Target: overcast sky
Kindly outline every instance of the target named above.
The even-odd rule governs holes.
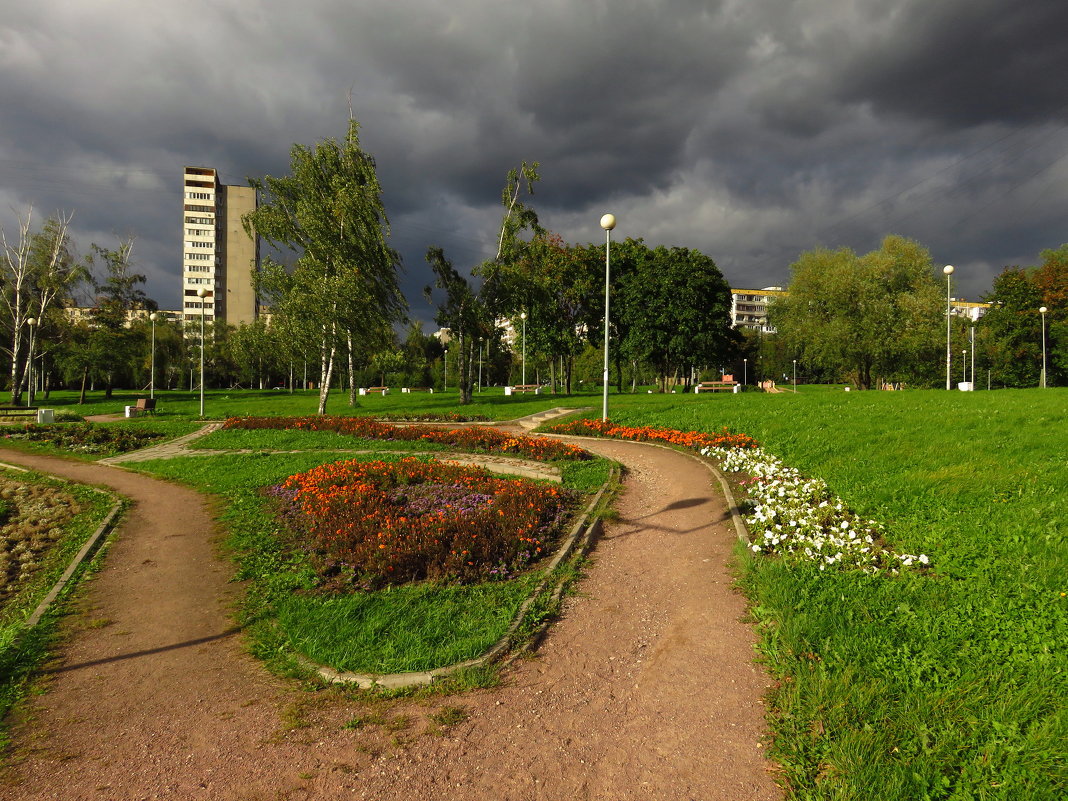
[[[1068,47],[1068,2],[1057,0],[501,0],[305,0],[300,3],[265,0],[0,0],[0,221],[11,234],[15,212],[72,212],[79,250],[133,233],[138,269],[148,275],[148,293],[167,309],[180,303],[182,170],[185,164],[216,167],[224,183],[245,184],[248,177],[287,174],[291,145],[345,136],[349,90],[364,148],[375,156],[414,317],[431,320],[420,290],[431,278],[424,257],[428,245],[440,245],[458,266],[471,267],[494,253],[504,175],[525,160],[542,164],[533,204],[545,224],[571,242],[604,241],[597,221],[608,210],[619,219],[613,236],[696,248],[712,257],[735,288],[785,284],[798,253],[819,246],[872,250],[890,232],[911,237],[929,247],[937,264],[956,264],[957,295],[977,300],[1003,266],[1037,264],[1039,251],[1068,242]]]

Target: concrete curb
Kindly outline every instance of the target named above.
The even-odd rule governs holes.
[[[734,496],[728,481],[716,462],[709,458],[685,449],[670,446],[659,443],[620,439],[608,437],[595,437],[544,433],[540,436],[562,439],[575,439],[591,441],[604,441],[627,442],[639,445],[644,445],[673,451],[693,459],[701,464],[715,476],[719,483],[728,504],[728,510],[731,514],[737,538],[742,542],[748,544],[752,542],[751,536],[746,526],[739,506]]]
[[[396,689],[425,685],[465,669],[483,666],[500,661],[509,662],[520,654],[536,647],[551,625],[551,621],[544,621],[532,635],[529,642],[505,659],[512,647],[514,639],[530,607],[546,588],[553,574],[562,562],[577,551],[583,555],[587,554],[603,527],[600,518],[591,519],[598,508],[607,490],[619,475],[618,467],[613,465],[608,481],[601,487],[572,528],[568,536],[545,569],[545,577],[522,604],[504,636],[479,657],[451,665],[424,671],[387,674],[371,674],[337,670],[298,655],[298,661],[330,683],[354,684],[364,689],[376,687]],[[550,597],[554,605],[561,599],[566,581],[560,577]]]
[[[111,528],[123,506],[123,501],[116,501],[96,530],[85,542],[71,561],[61,576],[27,619],[24,624],[25,630],[36,626],[65,588],[79,566],[94,553],[103,535]],[[40,471],[35,471],[48,476],[54,480],[66,483],[75,483],[64,478]],[[25,472],[30,472],[27,468],[1,463],[0,467]],[[113,494],[85,484],[78,485],[96,492],[110,496]]]

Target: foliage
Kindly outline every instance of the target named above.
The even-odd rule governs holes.
[[[145,275],[131,272],[133,238],[120,240],[118,248],[113,250],[94,244],[87,262],[90,268],[101,270],[102,274],[94,277],[93,282],[97,294],[87,335],[88,342],[87,352],[90,356],[88,368],[105,379],[105,397],[110,398],[117,380],[129,369],[143,343],[143,339],[127,326],[127,313],[135,309],[154,309],[157,305],[148,298],[140,287],[146,280]]]
[[[915,386],[932,381],[938,359],[939,325],[945,322],[945,306],[928,251],[913,241],[889,235],[879,250],[860,256],[845,248],[835,251],[820,249],[803,253],[793,265],[789,293],[770,306],[769,318],[785,344],[801,362],[850,378],[859,389],[871,389],[878,378],[904,380]]]
[[[32,207],[19,220],[18,236],[9,240],[7,232],[0,228],[0,296],[5,314],[2,323],[7,333],[2,339],[2,349],[10,358],[11,403],[20,404],[29,366],[34,358],[40,336],[34,337],[34,327],[27,322],[33,319],[39,332],[48,328],[56,306],[71,299],[78,285],[86,276],[85,269],[76,259],[68,232],[71,216],[61,213],[48,218],[40,230],[33,231]]]
[[[486,471],[449,463],[426,463],[410,458],[395,462],[339,462],[290,477],[274,493],[283,500],[283,517],[293,534],[293,542],[308,550],[326,589],[333,591],[352,586],[365,589],[427,579],[465,582],[509,578],[539,559],[558,531],[573,499],[556,486],[491,477]]]
[[[244,225],[251,236],[254,232],[275,246],[289,249],[298,256],[292,272],[266,258],[257,285],[286,330],[293,332],[305,353],[318,350],[320,365],[320,415],[325,408],[338,349],[344,343],[372,340],[399,318],[406,305],[397,280],[399,255],[386,244],[388,226],[373,158],[359,147],[358,123],[351,119],[344,143],[328,138],[312,148],[297,144],[291,150],[291,176],[277,178],[269,176],[249,183],[264,198],[256,210],[245,216]]]
[[[520,313],[527,312],[525,325],[528,356],[539,354],[548,357],[553,384],[557,382],[556,364],[561,360],[564,366],[560,380],[566,392],[571,393],[571,379],[574,359],[584,347],[582,332],[591,320],[591,303],[604,289],[598,281],[603,268],[603,257],[586,249],[569,247],[557,236],[539,228],[513,259],[484,263],[478,271],[485,279],[493,307],[510,319],[514,331],[524,327],[519,318]]]
[[[729,286],[712,259],[698,251],[686,248],[658,246],[641,254],[619,280],[617,316],[626,326],[626,335],[620,343],[621,352],[632,360],[647,360],[660,376],[661,391],[666,391],[681,376],[688,387],[691,371],[712,365],[726,364],[732,359],[740,343],[740,336],[730,326],[731,294]]]
[[[988,366],[1000,386],[1021,387],[1038,386],[1041,381],[1042,351],[1042,317],[1038,310],[1043,306],[1049,308],[1046,317],[1047,386],[1063,385],[1068,382],[1068,244],[1056,249],[1041,252],[1042,264],[1035,268],[1008,267],[995,278],[991,292],[983,298],[992,305],[978,325],[979,342],[977,348],[982,357],[980,366]]]
[[[450,337],[449,346],[454,354],[457,371],[461,406],[471,403],[475,375],[474,368],[477,358],[475,352],[476,345],[481,349],[481,343],[492,327],[489,311],[484,301],[471,287],[467,279],[457,271],[445,256],[441,248],[430,247],[426,257],[436,278],[436,286],[445,292],[445,298],[438,308],[435,320],[439,325],[449,329]],[[429,286],[424,290],[428,300],[433,296]]]
[[[309,431],[332,431],[358,438],[428,442],[445,444],[468,450],[501,452],[540,461],[560,459],[587,459],[590,455],[583,450],[567,444],[544,439],[510,434],[488,427],[474,426],[450,430],[428,426],[393,426],[368,417],[314,417],[281,418],[259,417],[229,418],[224,425],[224,430],[239,429],[293,429]]]

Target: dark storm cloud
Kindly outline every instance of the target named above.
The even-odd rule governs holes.
[[[1068,5],[1061,0],[1030,0],[1021,3],[998,0],[943,0],[939,2],[911,2],[898,9],[892,21],[876,36],[866,37],[864,50],[853,55],[848,65],[840,96],[852,100],[870,100],[880,109],[935,120],[948,126],[975,125],[992,122],[1033,123],[1066,118],[1068,101],[1064,93],[1064,76],[1068,74],[1068,50],[1063,42],[1068,26]]]
[[[73,210],[79,245],[135,232],[140,269],[149,274],[149,291],[168,307],[178,303],[180,170],[187,164],[217,167],[226,184],[288,171],[290,146],[344,135],[350,94],[363,145],[376,159],[394,239],[405,260],[404,286],[417,316],[430,320],[420,292],[430,277],[423,259],[428,244],[441,245],[458,266],[470,268],[494,253],[504,175],[523,161],[542,163],[533,203],[544,222],[572,242],[600,241],[599,216],[610,209],[620,219],[616,235],[699,248],[713,257],[734,284],[782,284],[800,251],[819,245],[870,250],[889,232],[911,236],[930,247],[937,262],[953,261],[968,295],[977,296],[1005,263],[1033,263],[1039,250],[1062,243],[1068,199],[1068,128],[1058,86],[1068,58],[1057,37],[1068,28],[1062,3],[982,0],[800,0],[790,3],[750,0],[548,0],[536,3],[315,0],[303,3],[192,0],[178,4],[42,0],[6,10],[0,26],[0,220],[9,225],[10,209]]]

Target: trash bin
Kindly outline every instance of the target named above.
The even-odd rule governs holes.
[[[958,382],[958,389],[961,391],[974,391],[973,382]]]
[[[137,407],[128,405],[124,407],[125,409],[125,418],[132,418],[137,416]]]
[[[54,423],[54,409],[37,409],[37,424],[50,424]]]

